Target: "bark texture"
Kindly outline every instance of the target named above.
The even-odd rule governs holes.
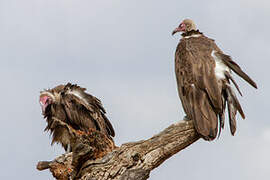
[[[87,144],[85,139],[79,141],[74,152],[72,153],[64,154],[51,161],[43,161],[38,163],[37,168],[39,170],[50,169],[50,170],[55,178],[63,180],[68,179],[93,180],[144,180],[148,179],[151,171],[173,155],[196,141],[200,138],[195,129],[192,121],[181,121],[170,126],[158,134],[149,139],[140,141],[123,144],[119,147],[115,147],[112,151],[100,158],[92,159],[92,153],[95,152],[95,148]]]

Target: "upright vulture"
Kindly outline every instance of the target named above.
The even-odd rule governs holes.
[[[98,131],[100,132],[110,139],[115,136],[115,133],[112,125],[105,115],[105,110],[102,105],[100,100],[93,96],[85,92],[86,89],[69,83],[65,85],[60,85],[52,89],[45,90],[40,93],[40,99],[39,101],[41,105],[43,115],[47,122],[47,127],[44,129],[51,132],[52,136],[52,143],[61,143],[65,150],[68,152],[72,151],[72,147],[70,146],[71,140],[70,134],[67,128],[63,126],[59,126],[59,120],[62,124],[66,125],[74,130],[79,132],[83,132],[87,133],[91,131]]]
[[[182,32],[182,37],[177,47],[175,54],[175,70],[179,96],[188,119],[193,120],[197,132],[206,140],[212,140],[216,138],[218,133],[224,128],[225,112],[226,105],[227,105],[230,128],[231,134],[234,135],[236,130],[236,114],[238,111],[244,120],[245,116],[241,106],[232,88],[231,83],[232,82],[241,96],[242,95],[238,86],[232,76],[232,71],[242,78],[255,88],[257,88],[256,84],[231,58],[220,50],[213,40],[207,37],[197,29],[193,21],[189,19],[185,19],[172,33],[172,35],[178,32]]]

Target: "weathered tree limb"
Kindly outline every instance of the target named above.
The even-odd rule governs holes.
[[[149,139],[136,142],[127,143],[115,148],[113,151],[98,159],[91,160],[84,158],[90,155],[93,149],[86,146],[84,144],[78,143],[78,148],[75,152],[63,155],[50,162],[39,162],[37,167],[39,170],[50,169],[56,179],[69,179],[92,180],[147,180],[151,171],[173,155],[196,141],[200,138],[195,129],[192,121],[182,121],[170,126],[158,134]],[[84,161],[80,162],[80,166],[76,168],[78,162],[74,162],[74,159],[84,159]]]

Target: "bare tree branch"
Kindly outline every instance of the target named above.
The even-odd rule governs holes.
[[[65,154],[50,162],[39,162],[37,167],[39,170],[50,169],[53,175],[57,179],[69,179],[92,180],[144,180],[148,179],[151,171],[173,155],[198,140],[199,136],[194,128],[192,121],[182,121],[170,126],[158,134],[147,140],[138,141],[124,144],[116,148],[101,158],[93,160],[88,158],[95,149],[86,145],[80,141],[77,145],[78,148],[73,153]]]

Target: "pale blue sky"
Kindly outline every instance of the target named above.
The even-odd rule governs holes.
[[[149,138],[171,124],[182,119],[184,115],[178,96],[174,74],[174,52],[180,36],[171,37],[171,31],[185,18],[192,18],[202,32],[215,40],[222,50],[229,55],[257,82],[259,89],[255,90],[237,77],[244,96],[239,97],[246,115],[246,120],[241,120],[239,116],[238,127],[235,137],[229,135],[228,122],[220,138],[210,143],[200,140],[183,151],[175,155],[151,173],[150,180],[176,180],[180,179],[191,180],[203,179],[212,180],[244,179],[249,180],[259,179],[266,180],[270,178],[270,129],[268,113],[269,109],[270,87],[269,80],[270,39],[269,32],[270,2],[265,0],[216,1],[212,0],[199,1],[179,0],[156,1],[92,0],[0,0],[0,55],[1,99],[0,103],[2,124],[0,138],[2,146],[0,153],[1,165],[0,179],[14,179],[45,180],[53,179],[49,171],[38,172],[35,167],[38,160],[50,160],[64,152],[60,146],[50,146],[49,134],[42,131],[46,125],[38,101],[39,91],[45,88],[53,87],[61,83],[72,82],[87,88],[90,93],[101,99],[115,128],[117,145],[127,142]]]

